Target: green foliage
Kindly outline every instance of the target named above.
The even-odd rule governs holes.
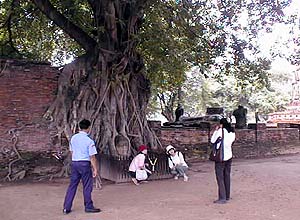
[[[213,100],[213,95],[211,91],[212,86],[212,82],[211,80],[204,77],[203,75],[199,73],[199,69],[195,68],[188,74],[189,76],[188,78],[183,85],[182,89],[184,94],[184,102],[182,103],[184,107],[186,114],[190,116],[199,116],[205,114],[207,108]]]
[[[248,108],[250,111],[262,113],[267,113],[280,110],[289,103],[291,97],[290,96],[289,91],[282,91],[282,87],[279,87],[275,84],[285,85],[289,83],[289,79],[281,75],[270,75],[268,71],[268,65],[263,67],[258,63],[244,67],[243,71],[252,71],[256,70],[259,71],[263,78],[272,79],[265,82],[257,82],[257,80],[249,78],[243,80],[243,83],[237,78],[235,73],[231,72],[231,74],[221,74],[218,79],[207,79],[200,75],[196,70],[192,71],[190,76],[184,85],[185,100],[184,107],[187,113],[193,116],[205,114],[206,107],[223,107],[226,112],[231,112],[240,104]],[[265,87],[261,85],[265,83]]]
[[[192,2],[190,1],[156,1],[156,3],[145,11],[145,21],[139,36],[140,41],[139,50],[144,56],[148,75],[151,80],[154,92],[158,92],[171,91],[178,88],[184,81],[186,77],[185,73],[192,65],[197,65],[204,69],[209,68],[209,65],[214,64],[214,60],[217,56],[221,56],[224,51],[224,31],[217,23],[217,17],[211,12],[215,10],[212,3],[205,1]]]
[[[8,58],[22,58],[40,61],[50,61],[58,65],[62,65],[66,59],[82,54],[83,50],[78,45],[43,14],[30,2],[21,0],[18,5],[13,6],[9,3],[12,1],[3,1],[0,6],[1,6],[0,25],[4,27],[0,29],[0,56]]]
[[[203,85],[202,95],[196,92],[190,97],[185,96],[185,103],[194,103],[192,99],[203,100],[200,105],[194,105],[192,112],[202,112],[206,109],[206,105],[212,106],[224,104],[232,102],[231,107],[240,103],[244,103],[256,109],[256,101],[250,104],[249,93],[262,91],[263,97],[268,96],[271,89],[269,80],[270,74],[265,70],[269,70],[270,61],[264,58],[259,58],[260,49],[257,44],[257,36],[260,30],[270,32],[274,24],[280,22],[284,22],[284,8],[289,5],[290,0],[274,1],[268,0],[259,2],[255,1],[233,0],[235,1],[220,1],[216,4],[212,1],[175,1],[179,4],[169,6],[171,1],[164,2],[168,9],[172,8],[171,12],[165,11],[163,3],[157,6],[152,14],[157,19],[157,23],[149,25],[145,25],[151,30],[146,29],[145,34],[153,32],[152,36],[159,37],[162,41],[157,43],[166,45],[167,39],[172,39],[172,42],[176,42],[181,39],[187,38],[192,40],[186,44],[188,46],[180,48],[182,53],[178,55],[183,58],[180,64],[188,68],[192,66],[199,66],[200,70],[198,74],[215,79],[222,85],[229,78],[233,78],[232,87],[233,92],[226,91],[223,95],[222,91],[217,91],[211,98],[209,92],[206,92],[209,86],[203,81]],[[156,61],[154,68],[149,68],[149,75],[153,83],[153,94],[164,93],[165,96],[160,95],[160,97],[170,97],[169,101],[163,103],[172,103],[172,106],[162,106],[163,109],[171,108],[173,112],[177,105],[171,101],[180,87],[182,87],[184,80],[171,81],[164,79],[170,74],[178,74],[183,79],[187,78],[184,72],[176,72],[171,68],[174,67],[181,70],[175,66],[165,65],[161,68],[163,60],[167,58],[168,61],[174,59],[173,63],[177,63],[176,57],[170,57],[165,54],[151,54],[153,50],[149,50],[146,57],[152,57],[152,59],[146,59],[148,68],[151,65],[152,60]],[[166,29],[160,27],[156,28],[156,24],[161,24],[161,20],[171,23],[179,17],[188,22],[175,22]],[[169,51],[174,44],[168,43]],[[188,93],[193,94],[194,90],[190,88]],[[193,30],[188,33],[183,30]],[[270,111],[276,107],[270,106]],[[177,12],[180,16],[173,16]],[[211,99],[211,103],[205,101]],[[267,110],[260,105],[260,108]],[[186,10],[190,13],[185,14]],[[155,47],[154,42],[151,46]],[[219,99],[224,96],[223,100]],[[176,7],[175,11],[172,7]],[[196,32],[196,36],[192,34]]]
[[[249,102],[254,99],[246,96],[252,92],[265,91],[265,96],[270,90],[269,75],[266,71],[270,63],[263,58],[259,59],[259,49],[256,44],[258,32],[263,29],[271,33],[273,24],[280,22],[291,23],[298,21],[297,15],[284,19],[284,8],[289,4],[291,0],[265,0],[261,1],[237,0],[211,1],[203,0],[194,1],[182,0],[154,0],[148,2],[144,12],[145,16],[139,33],[135,38],[139,43],[137,48],[144,57],[147,75],[152,82],[153,108],[159,109],[155,105],[157,95],[170,99],[164,103],[171,103],[170,112],[177,104],[170,101],[176,97],[175,102],[179,102],[178,89],[186,87],[187,71],[194,66],[198,66],[202,91],[198,94],[195,87],[188,92],[192,95],[185,97],[185,103],[191,103],[193,99],[200,100],[200,105],[194,106],[193,112],[201,112],[209,105],[218,104],[213,102],[214,97],[218,98],[222,97],[224,103],[234,99],[230,105],[234,106],[239,102]],[[78,56],[84,53],[82,48],[36,8],[32,1],[22,0],[18,1],[8,0],[1,0],[0,5],[0,57],[23,58],[51,61],[59,65],[64,63],[66,59]],[[104,27],[95,22],[95,16],[86,0],[67,0],[63,1],[53,0],[51,2],[63,15],[89,35],[92,39],[97,39],[103,35]],[[209,94],[211,84],[206,82],[207,77],[216,79],[224,86],[228,78],[233,80],[229,85],[233,88],[227,88],[226,93],[219,91]],[[292,55],[293,63],[297,59],[299,52]],[[118,25],[122,26],[124,21],[118,20]],[[255,108],[259,108],[254,104],[248,103]],[[299,45],[299,40],[295,39]],[[240,94],[238,98],[235,94]]]

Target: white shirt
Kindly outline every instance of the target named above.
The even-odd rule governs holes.
[[[70,151],[72,151],[72,161],[90,161],[90,156],[97,154],[97,152],[94,141],[90,138],[86,132],[82,131],[80,131],[80,132],[72,136],[70,143]]]
[[[223,141],[224,145],[224,161],[226,161],[232,158],[232,145],[235,139],[235,133],[233,132],[227,133],[229,132],[225,129],[223,129],[224,133]],[[214,132],[211,138],[211,143],[215,143],[218,138],[221,137],[222,137],[222,128],[219,128],[218,130]],[[219,148],[221,142],[217,144],[217,148]]]
[[[177,151],[174,156],[170,155],[169,154],[168,163],[171,170],[174,166],[181,164],[183,166],[184,166],[188,167],[185,161],[182,153]]]
[[[144,167],[145,163],[145,160],[146,156],[142,153],[140,153],[135,156],[130,164],[129,169],[129,171],[136,172],[136,170],[138,170],[142,168],[140,167]]]

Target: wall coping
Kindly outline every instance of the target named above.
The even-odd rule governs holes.
[[[0,62],[3,62],[4,61],[10,64],[15,65],[25,65],[29,64],[40,65],[47,65],[51,66],[51,63],[47,61],[37,61],[33,60],[21,59],[10,59],[0,58]]]
[[[162,125],[161,130],[201,130],[206,131],[210,129],[208,129],[197,127],[163,127]]]

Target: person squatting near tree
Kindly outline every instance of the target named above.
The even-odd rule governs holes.
[[[85,119],[79,122],[79,126],[80,132],[72,136],[69,146],[72,157],[71,170],[70,182],[65,198],[63,208],[63,213],[68,215],[71,211],[72,204],[76,193],[77,187],[81,179],[83,186],[83,192],[84,200],[85,212],[92,213],[96,213],[102,211],[99,209],[94,207],[91,195],[93,187],[93,177],[96,177],[98,175],[98,171],[97,160],[95,156],[97,152],[94,141],[88,136],[90,130],[91,122]]]
[[[188,177],[186,173],[188,169],[188,166],[185,161],[182,153],[176,150],[172,145],[168,145],[166,148],[166,152],[168,156],[168,164],[172,174],[174,175],[174,179],[177,179],[182,176],[184,181],[188,181]]]
[[[220,121],[220,125],[216,127],[211,138],[211,143],[214,143],[220,139],[221,137],[221,141],[217,144],[217,149],[219,149],[223,144],[223,153],[224,153],[222,162],[215,162],[215,171],[218,188],[218,199],[214,201],[214,203],[223,204],[230,200],[230,181],[231,183],[230,177],[231,173],[232,155],[232,145],[235,140],[235,133],[233,128],[226,118],[222,118]]]
[[[146,168],[146,166],[145,161],[148,149],[148,147],[144,145],[140,145],[138,149],[138,153],[133,159],[130,164],[129,169],[129,175],[130,175],[132,180],[135,185],[140,185],[138,184],[142,181],[145,181],[152,173],[151,171]]]

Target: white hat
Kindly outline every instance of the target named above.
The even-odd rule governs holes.
[[[175,149],[174,150],[176,149],[171,145],[168,145],[166,148],[166,152],[168,153],[171,149]]]

